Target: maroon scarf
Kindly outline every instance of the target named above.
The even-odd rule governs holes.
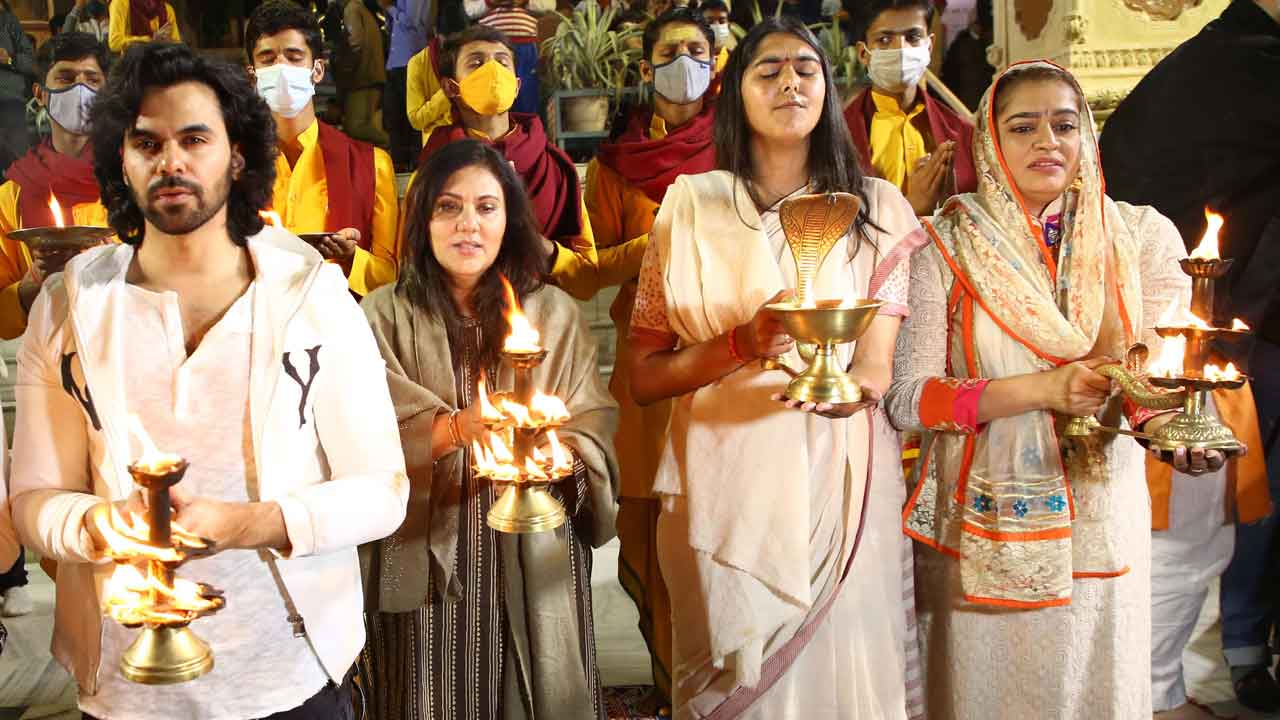
[[[615,141],[601,146],[597,158],[604,165],[618,172],[629,184],[640,188],[654,203],[661,203],[667,189],[677,176],[697,174],[714,170],[716,166],[713,133],[715,111],[713,103],[708,102],[699,114],[661,139],[653,140],[648,137],[653,115],[651,110],[633,112],[623,133]]]
[[[511,131],[501,139],[489,143],[510,161],[523,180],[539,227],[546,237],[569,247],[573,246],[572,240],[582,235],[581,206],[581,191],[575,166],[566,154],[548,140],[541,122],[537,115],[510,112]],[[465,128],[460,124],[434,129],[419,157],[419,166],[435,152],[449,143],[470,138]]]
[[[936,145],[949,140],[956,143],[952,164],[955,183],[956,194],[974,192],[977,188],[977,175],[973,158],[973,125],[933,98],[927,89],[922,88],[921,92],[932,138]],[[875,113],[875,105],[869,87],[850,102],[844,113],[847,124],[865,174],[876,175],[871,159],[869,136],[870,123]]]
[[[19,210],[22,227],[48,227],[56,224],[49,206],[50,192],[56,196],[62,209],[62,217],[66,225],[75,225],[71,209],[78,204],[99,202],[99,188],[93,171],[91,146],[87,145],[79,157],[73,157],[56,152],[49,140],[45,140],[11,165],[7,171],[7,178],[17,183],[21,190],[19,194]]]
[[[373,239],[373,210],[376,184],[374,150],[371,145],[353,139],[324,122],[318,121],[318,143],[324,163],[328,201],[325,230],[332,233],[350,226],[359,230],[361,236],[358,246],[369,251]]]
[[[164,25],[167,20],[166,4],[165,0],[130,0],[130,29],[129,34],[136,36],[151,36],[158,27]],[[152,27],[152,21],[156,21],[158,26]]]

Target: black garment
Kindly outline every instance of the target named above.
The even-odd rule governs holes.
[[[407,172],[414,169],[418,155],[421,149],[422,134],[414,129],[409,122],[407,115],[407,67],[387,69],[387,81],[384,87],[383,114],[384,122],[390,138],[390,153],[397,172]]]
[[[25,566],[24,550],[19,546],[19,552],[14,565],[1,575],[0,573],[0,594],[12,588],[24,586],[28,584],[28,575]]]
[[[967,28],[957,36],[948,49],[942,67],[942,81],[950,89],[965,103],[969,110],[976,111],[983,95],[992,81],[996,69],[987,62],[986,51],[991,42],[980,38],[971,29]]]
[[[323,688],[300,706],[292,709],[273,714],[260,720],[356,720],[352,696],[352,686],[350,675],[340,687],[331,681]],[[88,713],[82,713],[82,720],[99,720]]]
[[[1151,205],[1175,222],[1189,248],[1197,244],[1206,226],[1203,214],[1206,205],[1226,218],[1220,241],[1222,255],[1235,260],[1225,283],[1219,281],[1215,314],[1219,324],[1238,316],[1272,343],[1280,343],[1280,282],[1276,282],[1280,261],[1280,25],[1250,0],[1234,0],[1220,16],[1170,54],[1143,79],[1106,122],[1100,141],[1108,194],[1118,200]]]

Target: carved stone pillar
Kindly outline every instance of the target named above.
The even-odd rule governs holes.
[[[1179,44],[1192,36],[1224,9],[1229,0],[995,0],[995,23],[994,42],[988,53],[989,61],[999,70],[1016,61],[1043,58],[1067,68],[1078,78],[1098,119],[1103,121],[1146,72]]]

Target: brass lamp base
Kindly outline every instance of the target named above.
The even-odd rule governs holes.
[[[537,533],[556,529],[565,523],[567,515],[562,505],[548,491],[545,486],[526,483],[510,483],[494,503],[487,516],[488,526],[501,532],[517,534]]]
[[[120,665],[123,676],[131,682],[150,685],[176,684],[192,680],[209,672],[214,667],[214,658],[210,647],[187,627],[174,627],[146,628],[133,644],[123,654]]]
[[[862,398],[861,388],[838,366],[835,343],[829,343],[818,346],[812,361],[807,369],[793,378],[786,388],[785,395],[789,398],[803,402],[841,404],[859,402]]]
[[[1176,414],[1171,420],[1154,432],[1150,441],[1151,446],[1164,451],[1173,451],[1181,449],[1211,449],[1220,450],[1229,455],[1237,453],[1242,449],[1241,443],[1234,437],[1233,433],[1214,416],[1203,413],[1190,414],[1185,412]]]

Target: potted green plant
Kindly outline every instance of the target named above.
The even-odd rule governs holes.
[[[563,130],[571,132],[603,131],[610,116],[611,102],[625,85],[627,68],[639,60],[642,52],[636,40],[641,36],[639,28],[611,29],[616,13],[613,8],[601,10],[596,2],[586,2],[584,10],[565,15],[552,37],[544,41],[541,49],[549,71],[548,84],[555,89],[565,91],[597,91],[561,98]]]

